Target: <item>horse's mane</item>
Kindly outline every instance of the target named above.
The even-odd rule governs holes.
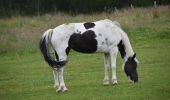
[[[132,48],[131,44],[128,37],[127,33],[125,33],[121,28],[121,32],[120,32],[122,37],[122,41],[125,46],[126,56],[128,57],[133,56],[134,52]]]

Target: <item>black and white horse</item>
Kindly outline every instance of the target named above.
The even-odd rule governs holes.
[[[106,20],[95,21],[97,22],[83,23],[77,23],[63,24],[53,29],[50,29],[45,32],[42,37],[40,41],[40,49],[43,55],[46,62],[54,69],[53,71],[55,83],[54,86],[57,90],[55,91],[67,91],[67,89],[64,82],[63,73],[64,67],[62,67],[66,64],[67,60],[67,56],[69,53],[70,49],[83,53],[91,53],[100,52],[104,53],[104,77],[103,84],[105,85],[109,85],[109,77],[108,72],[111,61],[112,75],[112,83],[113,85],[117,84],[116,69],[116,60],[118,52],[119,50],[123,61],[123,65],[122,67],[126,74],[132,82],[137,82],[138,80],[137,67],[137,62],[136,55],[133,50],[127,35],[121,28],[118,22],[110,21],[112,20],[104,19]],[[56,59],[53,59],[50,55],[49,50],[49,46],[50,46],[54,49],[56,57]]]

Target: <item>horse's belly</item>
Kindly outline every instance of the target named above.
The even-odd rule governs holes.
[[[102,45],[98,45],[97,47],[97,51],[96,52],[108,53],[109,51],[109,47]]]
[[[111,50],[115,47],[117,46],[119,39],[116,38],[112,35],[109,37],[104,36],[106,37],[99,36],[101,37],[96,37],[97,43],[97,52],[101,52],[106,53],[110,52],[110,50]]]

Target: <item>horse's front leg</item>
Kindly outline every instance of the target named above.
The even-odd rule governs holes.
[[[110,59],[110,54],[109,53],[105,53],[104,56],[104,76],[103,85],[109,85],[109,73]]]
[[[112,74],[112,84],[115,85],[119,82],[117,82],[116,71],[116,61],[118,50],[118,48],[116,47],[114,47],[113,50],[110,51],[111,62]]]

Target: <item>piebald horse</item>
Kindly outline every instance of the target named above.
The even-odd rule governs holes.
[[[108,19],[104,19],[106,20],[101,20],[94,22],[79,23],[75,23],[63,24],[53,29],[48,29],[42,36],[39,46],[43,56],[45,60],[53,69],[54,78],[55,82],[54,87],[55,87],[57,92],[62,91],[64,91],[63,92],[68,90],[65,85],[63,75],[64,67],[62,67],[66,64],[67,60],[67,57],[69,53],[70,49],[83,53],[91,53],[100,52],[104,53],[104,77],[103,84],[105,85],[109,85],[109,74],[108,76],[109,67],[111,64],[112,72],[112,84],[114,85],[118,83],[117,81],[116,72],[116,60],[118,52],[119,50],[123,61],[123,63],[122,67],[131,82],[137,82],[138,80],[137,67],[138,62],[136,58],[136,54],[133,50],[127,35],[121,28],[119,23],[115,21],[112,21]],[[49,52],[49,46],[51,46],[55,52],[56,59],[52,58],[52,57]]]

